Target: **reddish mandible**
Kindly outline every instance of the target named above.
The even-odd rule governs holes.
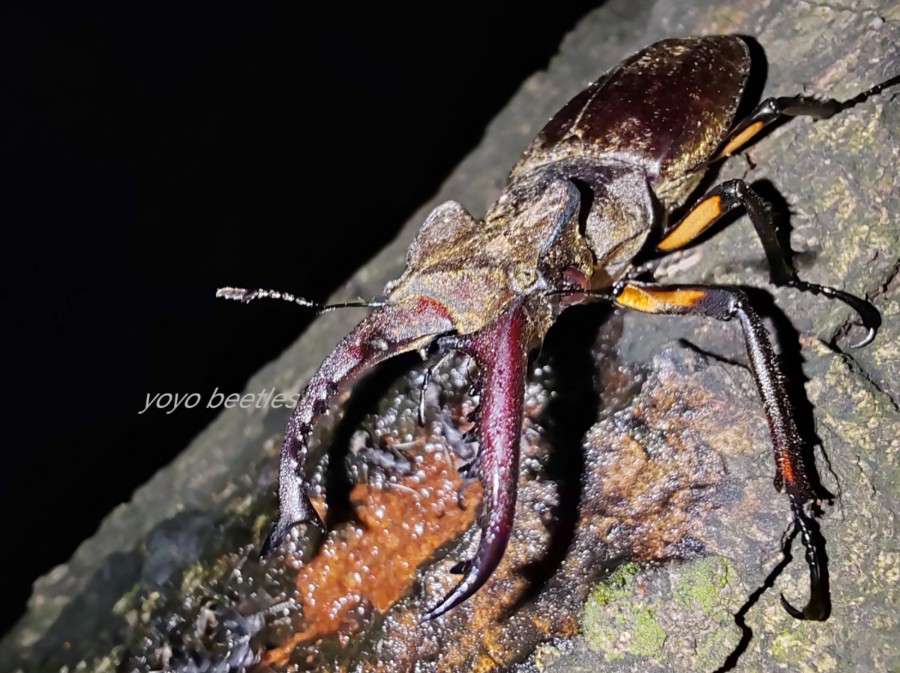
[[[767,258],[772,282],[841,300],[857,311],[867,334],[856,346],[869,344],[881,322],[879,312],[866,301],[839,290],[801,281],[778,240],[772,218],[763,200],[741,179],[714,186],[681,220],[670,225],[666,217],[692,194],[710,165],[739,151],[771,122],[785,116],[830,117],[900,82],[896,76],[845,102],[801,96],[765,99],[744,121],[733,124],[751,67],[747,44],[736,36],[662,40],[635,54],[576,96],[545,126],[511,172],[506,187],[482,220],[474,219],[458,202],[448,201],[433,210],[411,243],[403,276],[387,284],[380,301],[343,304],[369,306],[375,310],[338,344],[309,382],[289,421],[280,455],[280,515],[263,546],[264,555],[281,545],[290,530],[302,522],[325,529],[308,497],[307,464],[309,435],[333,398],[351,380],[382,361],[404,352],[437,349],[465,353],[475,361],[480,377],[479,450],[473,470],[484,486],[480,542],[473,559],[462,564],[462,581],[422,618],[434,619],[466,600],[487,581],[503,556],[513,528],[528,357],[563,310],[580,303],[597,300],[648,313],[705,316],[724,321],[736,319],[743,330],[749,361],[771,432],[775,461],[775,488],[787,494],[810,571],[810,599],[801,610],[781,602],[798,619],[824,619],[828,613],[820,535],[809,508],[818,498],[804,456],[808,448],[793,419],[793,406],[765,327],[741,290],[722,286],[663,285],[640,279],[664,254],[685,248],[727,212],[743,206],[755,228]],[[260,298],[283,299],[321,310],[333,309],[281,292],[222,288],[217,296],[247,302]]]

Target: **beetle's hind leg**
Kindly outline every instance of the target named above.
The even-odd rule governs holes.
[[[820,98],[800,95],[789,97],[768,98],[760,103],[749,116],[734,127],[729,133],[713,161],[726,158],[735,154],[756,138],[761,131],[773,122],[783,117],[808,116],[818,120],[827,119],[842,111],[849,109],[892,86],[900,84],[900,74],[882,82],[855,96],[844,101],[828,98]]]
[[[706,316],[725,321],[735,318],[740,322],[745,339],[750,368],[762,400],[772,439],[776,466],[775,488],[786,492],[791,504],[795,525],[799,531],[810,573],[810,599],[802,610],[795,609],[782,597],[782,602],[790,614],[797,618],[817,620],[825,619],[830,611],[825,579],[826,563],[823,551],[824,542],[815,523],[805,511],[805,504],[816,500],[816,490],[806,470],[804,455],[805,444],[794,422],[794,409],[765,327],[743,292],[735,288],[696,286],[664,286],[632,282],[616,287],[614,298],[616,305],[647,313]]]
[[[741,205],[746,210],[765,251],[769,267],[771,282],[777,286],[789,286],[803,291],[822,295],[842,301],[857,312],[867,332],[866,336],[852,347],[857,348],[869,344],[874,338],[881,323],[880,313],[871,303],[852,294],[830,287],[807,282],[799,279],[787,253],[779,242],[772,213],[759,195],[744,180],[737,179],[724,182],[715,187],[686,215],[669,231],[657,246],[657,251],[671,252],[689,245],[724,215]]]

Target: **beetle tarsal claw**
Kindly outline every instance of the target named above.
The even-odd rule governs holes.
[[[822,621],[825,617],[825,602],[819,594],[812,594],[806,606],[801,610],[797,609],[789,603],[782,593],[780,599],[783,607],[792,617],[799,620]]]
[[[784,594],[780,594],[780,599],[783,607],[791,616],[799,620],[822,621],[828,617],[829,603],[819,567],[815,564],[810,566],[810,595],[807,603],[802,609],[798,609],[789,603]]]
[[[829,287],[808,283],[795,278],[787,284],[800,290],[822,295],[842,302],[857,312],[863,327],[867,329],[867,335],[858,342],[850,345],[851,348],[861,348],[866,346],[874,340],[882,323],[882,318],[878,309],[867,300],[844,291]]]
[[[827,617],[828,609],[827,593],[824,587],[818,561],[809,564],[810,576],[810,590],[808,602],[802,609],[798,609],[789,603],[784,594],[780,594],[781,603],[785,610],[793,617],[799,620],[822,621]],[[809,558],[807,554],[808,563]]]
[[[449,569],[449,573],[457,575],[464,575],[470,571],[474,563],[474,559],[468,559],[470,560],[461,561],[457,563]]]
[[[870,344],[875,338],[877,334],[877,327],[870,326],[865,337],[858,342],[850,345],[850,347],[855,349],[864,347]]]
[[[789,603],[782,593],[780,597],[782,606],[793,617],[800,620],[821,621],[826,619],[830,610],[827,586],[827,576],[826,561],[824,549],[819,546],[824,543],[820,536],[816,522],[804,513],[802,504],[792,497],[791,504],[794,515],[795,532],[799,535],[805,551],[805,559],[809,569],[810,585],[808,602],[802,609],[798,609]],[[786,540],[785,553],[789,558],[790,554],[789,547],[794,534]]]

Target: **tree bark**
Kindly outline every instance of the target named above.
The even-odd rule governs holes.
[[[769,437],[736,326],[691,319],[569,311],[550,337],[530,386],[516,533],[497,575],[477,596],[428,627],[418,626],[418,616],[456,581],[446,570],[472,550],[478,492],[465,491],[465,508],[443,502],[444,524],[423,517],[424,537],[403,538],[395,553],[410,566],[408,579],[393,585],[375,570],[352,587],[355,610],[315,622],[313,603],[342,598],[334,584],[355,566],[315,564],[312,538],[292,565],[284,554],[262,565],[254,557],[275,510],[274,491],[278,438],[287,420],[286,409],[229,410],[103,524],[67,563],[37,582],[28,613],[0,645],[5,670],[137,670],[267,670],[295,661],[301,670],[546,671],[848,670],[891,671],[900,659],[900,551],[895,514],[900,496],[900,188],[900,105],[891,91],[826,121],[795,120],[776,129],[721,169],[718,180],[740,177],[757,183],[789,225],[800,277],[871,298],[885,321],[873,345],[853,352],[852,312],[841,304],[768,285],[764,253],[744,217],[699,246],[669,271],[671,280],[748,286],[776,330],[782,358],[801,398],[799,425],[822,440],[816,458],[822,485],[837,496],[820,521],[827,545],[832,611],[826,622],[796,622],[780,607],[778,593],[802,605],[808,579],[795,541],[793,563],[782,564],[780,539],[790,519],[788,501],[774,491]],[[451,197],[481,215],[499,192],[509,169],[548,117],[597,75],[646,44],[673,35],[736,33],[754,37],[768,58],[763,95],[820,94],[845,99],[900,71],[900,10],[887,1],[811,3],[619,0],[612,0],[582,19],[547,70],[531,76],[487,130],[484,141],[407,224],[400,237],[354,276],[339,296],[374,296],[402,270],[406,249],[430,208]],[[398,380],[355,419],[375,440],[343,430],[319,438],[319,452],[343,431],[349,455],[331,460],[352,468],[348,507],[354,512],[321,543],[338,557],[353,545],[358,558],[385,544],[365,506],[385,506],[398,530],[421,514],[400,495],[425,483],[411,481],[409,464],[444,485],[455,482],[436,467],[438,452],[425,450],[425,440],[438,434],[442,452],[460,452],[451,440],[467,403],[464,361],[452,361],[434,379],[444,390],[425,432],[414,423],[421,367]],[[353,312],[324,315],[280,358],[251,381],[247,390],[297,390],[358,318]],[[386,481],[382,488],[363,486],[362,468]],[[439,552],[408,551],[427,543]]]

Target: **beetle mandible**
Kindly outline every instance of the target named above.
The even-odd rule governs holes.
[[[803,457],[806,446],[793,417],[793,406],[766,329],[742,290],[725,286],[663,285],[639,280],[641,258],[658,257],[686,247],[725,214],[742,206],[749,216],[768,260],[771,283],[837,299],[855,309],[868,333],[855,347],[868,345],[882,322],[871,303],[843,291],[799,280],[786,251],[780,246],[771,214],[758,194],[742,180],[730,180],[711,188],[681,220],[669,226],[667,215],[687,201],[711,165],[736,153],[776,119],[798,116],[826,119],[900,82],[896,76],[846,101],[799,96],[765,99],[745,120],[733,125],[752,65],[746,42],[734,35],[664,40],[650,45],[611,70],[569,102],[546,125],[513,168],[504,190],[482,220],[476,220],[455,200],[434,208],[410,245],[405,273],[385,286],[381,300],[325,306],[282,292],[222,287],[216,296],[248,302],[260,298],[283,299],[322,311],[345,306],[367,306],[375,310],[341,341],[312,377],[293,412],[283,439],[279,482],[280,514],[263,546],[263,556],[279,546],[294,526],[305,523],[325,529],[307,494],[306,465],[311,431],[343,386],[369,368],[400,353],[438,348],[471,356],[480,376],[479,451],[474,468],[484,487],[480,541],[474,558],[462,565],[463,579],[423,620],[434,619],[466,600],[486,582],[503,556],[513,527],[528,356],[564,309],[580,303],[599,300],[646,313],[705,316],[722,321],[737,320],[744,334],[750,367],[767,417],[774,450],[776,489],[787,494],[810,572],[810,597],[801,610],[781,600],[791,616],[822,620],[827,614],[819,534],[809,509],[817,497]]]

